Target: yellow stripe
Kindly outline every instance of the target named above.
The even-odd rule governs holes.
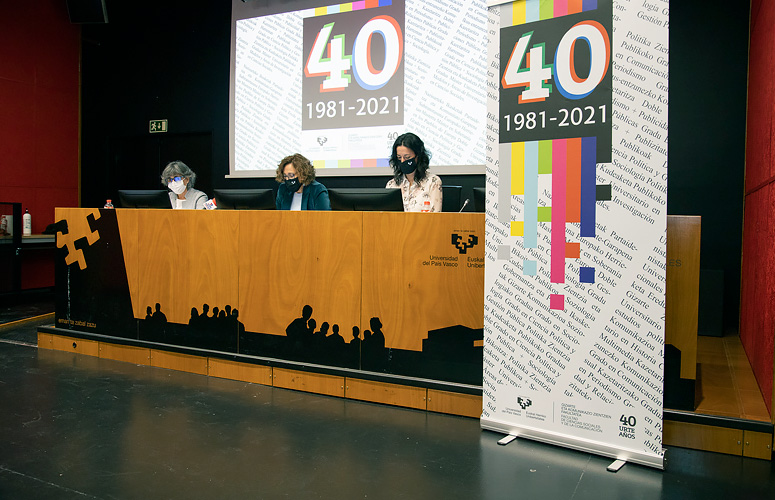
[[[525,175],[524,156],[524,142],[517,142],[512,143],[511,154],[511,195],[524,195],[524,179]]]
[[[512,5],[512,19],[513,25],[520,25],[526,23],[526,0],[516,0]]]

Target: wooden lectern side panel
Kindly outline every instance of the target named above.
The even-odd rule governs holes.
[[[154,311],[158,303],[168,322],[187,324],[195,307],[200,314],[203,304],[207,303],[212,311],[214,307],[237,304],[238,282],[237,252],[238,236],[238,218],[236,213],[213,211],[209,212],[173,210],[140,210],[138,217],[138,239],[139,255],[138,262],[140,318],[145,318],[146,307],[151,307]]]
[[[308,304],[319,329],[323,322],[340,325],[340,334],[348,341],[347,333],[360,319],[362,217],[361,213],[331,212],[247,211],[240,213],[239,307],[241,320],[247,331],[283,335],[287,326],[295,319],[301,317],[302,308]]]
[[[362,328],[368,328],[369,317],[380,317],[387,347],[419,351],[423,350],[422,340],[428,337],[428,331],[460,325],[475,329],[483,328],[484,286],[484,218],[481,214],[434,213],[364,213],[363,301],[362,312]]]
[[[145,307],[140,301],[139,290],[140,292],[139,277],[139,262],[140,250],[138,242],[138,220],[140,211],[132,209],[118,209],[116,212],[122,249],[133,312],[135,318],[144,318],[146,313]]]
[[[700,244],[701,228],[701,218],[697,216],[668,216],[666,252],[667,257],[666,280],[665,342],[674,346],[681,351],[681,378],[696,380],[698,307],[699,301]]]

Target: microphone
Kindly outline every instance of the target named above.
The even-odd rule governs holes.
[[[468,199],[466,199],[461,207],[459,211],[460,214],[467,205],[468,205],[470,200]]]

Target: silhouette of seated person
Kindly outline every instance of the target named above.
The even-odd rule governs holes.
[[[361,348],[362,340],[360,337],[360,328],[357,326],[352,326],[352,338],[349,342],[348,365],[354,368],[359,368],[360,364]]]
[[[199,320],[199,316],[198,311],[196,307],[192,307],[191,310],[191,315],[188,323],[189,327],[194,328],[195,328]]]
[[[352,336],[353,338],[348,342],[352,345],[356,345],[356,346],[360,347],[361,342],[360,335],[360,330],[358,326],[353,326],[352,331]]]
[[[385,337],[382,331],[382,324],[378,317],[372,317],[370,320],[371,331],[367,337],[368,329],[364,333],[364,338],[361,351],[362,357],[362,362],[364,369],[377,370],[384,370],[386,363]]]
[[[162,312],[160,303],[155,303],[155,311],[150,316],[146,316],[145,332],[147,337],[154,338],[165,337],[167,320],[166,315]],[[150,305],[147,309],[147,314],[150,313]]]
[[[152,316],[153,310],[151,306],[147,306],[145,319],[146,321],[150,321],[152,318]]]
[[[300,340],[305,337],[308,332],[308,321],[310,320],[313,310],[311,306],[305,305],[302,310],[302,316],[293,320],[286,329],[286,334],[289,339],[294,341],[296,340]]]
[[[330,326],[328,322],[323,322],[319,331],[314,334],[315,345],[318,347],[323,345],[327,337]]]
[[[382,331],[382,326],[381,322],[378,317],[372,317],[370,320],[370,325],[372,333],[371,340],[372,345],[376,349],[385,349],[385,339],[384,335]]]
[[[237,309],[232,309],[230,318],[232,322],[236,324],[238,334],[240,335],[244,334],[245,330],[244,324],[243,323],[239,321],[238,316],[239,318],[239,313]]]
[[[328,336],[327,339],[330,344],[336,346],[344,346],[344,338],[340,335],[339,331],[340,329],[338,324],[334,324],[332,328],[332,335]]]

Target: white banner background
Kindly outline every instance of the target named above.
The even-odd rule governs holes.
[[[566,223],[567,242],[580,242],[580,257],[565,260],[565,284],[549,282],[551,222],[538,222],[538,248],[524,248],[522,237],[510,235],[511,222],[524,220],[525,197],[511,195],[509,144],[498,144],[499,115],[500,53],[514,47],[499,47],[502,10],[512,9],[510,5],[490,7],[488,20],[489,48],[486,187],[487,191],[485,301],[484,398],[481,427],[662,468],[662,420],[667,162],[668,45],[669,1],[661,0],[639,2],[621,0],[613,2],[612,63],[613,67],[612,162],[596,165],[596,184],[611,185],[611,200],[596,202],[596,236],[580,238],[579,223]],[[538,205],[551,207],[552,174],[539,176]],[[595,267],[594,283],[580,283],[580,267]],[[550,309],[550,294],[564,294],[564,310]],[[536,274],[525,273],[525,260],[537,262]]]

